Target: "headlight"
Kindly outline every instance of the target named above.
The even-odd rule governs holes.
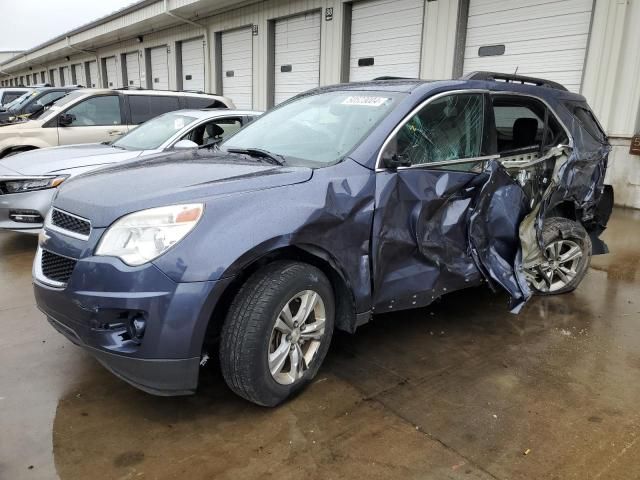
[[[109,227],[103,236],[94,254],[101,256],[113,256],[119,258],[125,263],[131,266],[138,266],[154,260],[180,241],[196,226],[202,215],[204,208],[204,204],[189,204],[155,208],[141,211],[124,216]]]
[[[0,190],[3,190],[7,194],[18,193],[53,188],[57,187],[68,178],[68,174],[61,176],[49,176],[25,178],[16,178],[4,179],[0,178]]]

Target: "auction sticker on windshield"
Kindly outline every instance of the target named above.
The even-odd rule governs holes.
[[[342,102],[343,105],[370,106],[379,107],[385,104],[390,99],[385,97],[371,96],[351,96],[347,98]]]

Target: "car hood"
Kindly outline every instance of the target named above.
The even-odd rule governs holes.
[[[121,216],[144,209],[173,204],[208,201],[218,196],[249,192],[305,182],[311,178],[313,169],[305,167],[282,167],[247,159],[242,156],[193,150],[169,155],[164,154],[150,156],[143,159],[105,168],[80,175],[62,185],[54,202],[55,207],[91,220],[94,227],[106,227]]]
[[[108,145],[98,144],[85,144],[32,150],[0,160],[0,175],[5,175],[7,169],[14,173],[25,175],[39,175],[54,174],[77,168],[103,165],[135,158],[141,155],[142,151],[136,151],[117,149]]]

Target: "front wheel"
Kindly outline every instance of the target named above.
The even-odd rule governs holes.
[[[328,350],[333,331],[335,311],[333,289],[327,277],[316,267],[299,262],[277,261],[257,272],[243,285],[231,305],[221,333],[220,360],[222,372],[228,386],[237,394],[250,401],[263,406],[276,406],[308,384],[315,376]]]
[[[542,234],[545,250],[546,261],[527,270],[527,278],[535,293],[539,295],[547,295],[560,294],[572,291],[578,286],[586,274],[590,263],[592,252],[591,240],[583,226],[577,222],[560,217],[552,217],[545,220]]]

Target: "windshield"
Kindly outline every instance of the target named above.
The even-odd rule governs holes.
[[[146,150],[157,149],[175,134],[198,119],[195,117],[189,116],[175,112],[171,112],[150,120],[139,126],[112,144],[113,146],[130,150]]]
[[[27,103],[29,99],[38,93],[37,91],[29,91],[18,97],[9,103],[3,106],[6,110],[19,110],[23,104]]]
[[[306,96],[286,103],[256,120],[240,131],[223,144],[222,149],[260,149],[284,157],[287,163],[300,163],[315,166],[334,163],[344,158],[392,109],[405,96],[401,93],[365,91],[339,91]]]
[[[43,118],[47,118],[47,116],[53,116],[64,106],[78,99],[79,98],[87,95],[86,91],[79,90],[69,93],[62,93],[63,96],[57,98],[57,100],[53,101],[49,98],[44,99],[44,96],[38,100],[39,108],[35,109],[34,113],[29,117],[32,119]],[[40,108],[44,106],[47,106],[48,108]]]

